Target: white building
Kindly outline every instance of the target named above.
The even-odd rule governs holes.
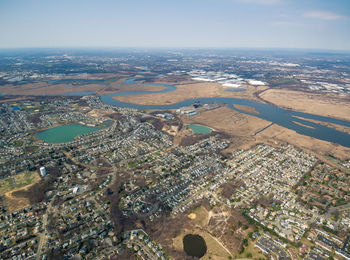
[[[47,173],[45,167],[40,167],[40,173],[42,177],[45,177]]]

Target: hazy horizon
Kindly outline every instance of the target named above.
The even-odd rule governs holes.
[[[17,0],[2,0],[0,4],[0,33],[2,37],[0,44],[0,49],[29,48],[131,48],[146,49],[151,48],[178,49],[278,49],[336,51],[350,51],[350,1],[344,0],[329,1],[325,0],[312,0],[308,1],[294,0],[197,0],[163,1],[157,0],[143,1],[139,0],[123,1],[106,0],[102,1],[84,0],[69,1]]]
[[[95,52],[104,51],[116,51],[127,52],[138,51],[142,52],[161,51],[204,51],[214,51],[251,52],[253,51],[259,53],[276,52],[289,53],[307,53],[342,54],[346,55],[350,53],[350,49],[328,49],[306,48],[294,48],[272,47],[205,47],[181,47],[171,46],[167,47],[159,46],[152,47],[152,46],[145,47],[139,46],[135,47],[119,46],[48,46],[50,47],[44,46],[40,47],[0,47],[0,52],[8,52],[12,51],[16,53],[16,51],[20,52],[21,51],[63,51],[92,51],[90,52],[97,51]]]

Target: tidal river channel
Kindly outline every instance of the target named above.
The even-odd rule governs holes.
[[[176,90],[176,86],[168,84],[141,82],[140,81],[150,79],[149,78],[130,78],[125,81],[124,85],[145,85],[164,86],[166,89],[159,91],[130,91],[118,93],[113,93],[104,95],[100,95],[101,100],[105,103],[110,105],[131,108],[142,109],[155,109],[160,110],[173,109],[177,109],[184,106],[191,106],[194,102],[209,103],[221,103],[225,104],[230,108],[239,112],[260,118],[271,122],[281,126],[295,131],[300,134],[335,143],[346,147],[350,147],[350,135],[346,133],[324,125],[309,121],[308,119],[350,127],[350,122],[333,118],[284,109],[276,106],[245,99],[216,97],[210,98],[205,98],[189,99],[170,105],[141,105],[121,102],[112,98],[116,96],[128,95],[165,93]],[[254,114],[240,110],[234,107],[234,104],[249,106],[254,108],[260,114]],[[89,92],[77,92],[75,93],[66,93],[70,96],[77,95],[89,95],[93,93]]]

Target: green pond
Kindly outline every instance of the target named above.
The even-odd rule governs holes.
[[[188,128],[192,130],[195,134],[207,134],[211,133],[211,129],[205,126],[199,125],[188,125]]]
[[[35,134],[35,136],[43,140],[48,143],[61,143],[73,141],[76,136],[89,133],[96,131],[105,127],[106,126],[98,127],[91,127],[85,126],[78,124],[71,124],[67,125],[63,125],[52,128]]]
[[[183,238],[183,242],[184,250],[188,256],[196,257],[199,258],[203,257],[206,253],[207,251],[207,247],[204,239],[200,235],[194,234],[188,234]]]

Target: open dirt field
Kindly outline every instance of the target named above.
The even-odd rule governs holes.
[[[206,227],[204,226],[208,225],[209,219],[209,212],[205,207],[201,206],[197,208],[190,214],[194,214],[195,218],[192,219],[194,223],[202,227]]]
[[[254,99],[254,94],[258,88],[252,87],[248,87],[246,92],[235,92],[225,91],[225,88],[221,84],[217,83],[202,83],[183,84],[176,84],[177,89],[174,91],[166,93],[153,94],[145,95],[137,95],[117,96],[113,98],[123,102],[130,103],[148,105],[157,105],[172,104],[188,99],[195,98],[218,97],[226,97],[245,98]],[[161,82],[164,83],[172,84],[172,82]]]
[[[40,181],[41,178],[37,172],[26,172],[24,173],[18,174],[13,177],[9,177],[4,179],[0,181],[0,195],[4,195],[5,201],[6,206],[8,211],[12,212],[22,208],[30,205],[30,201],[29,198],[19,197],[12,195],[16,191],[23,190],[27,189],[36,183]]]
[[[4,195],[6,207],[9,212],[13,212],[23,208],[31,205],[30,200],[28,197],[22,197],[16,196],[12,193],[19,191],[28,189],[40,180],[40,176],[38,180],[35,180],[31,182],[31,183],[25,186],[18,188],[12,190],[8,192]],[[23,182],[21,183],[28,183],[27,180],[22,180]]]
[[[307,93],[298,91],[294,91],[275,89],[270,89],[261,93],[259,96],[263,99],[278,106],[285,108],[308,113],[326,116],[333,117],[350,121],[350,100],[345,98],[328,94],[321,94]]]
[[[13,212],[26,207],[30,205],[30,201],[29,198],[19,197],[14,196],[13,193],[14,192],[20,190],[29,188],[32,185],[28,185],[28,187],[21,188],[7,193],[4,196],[7,209],[9,212]]]

